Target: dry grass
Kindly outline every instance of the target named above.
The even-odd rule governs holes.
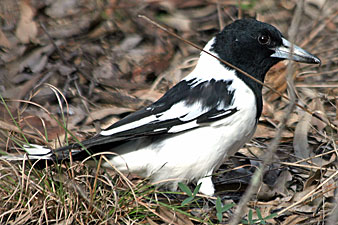
[[[280,135],[281,141],[277,147],[269,173],[249,200],[243,203],[249,208],[242,210],[243,216],[247,223],[296,224],[336,224],[337,206],[337,131],[334,127],[338,125],[337,74],[337,29],[338,23],[337,14],[335,1],[328,1],[323,5],[318,1],[312,1],[312,6],[306,3],[297,35],[296,43],[321,58],[323,64],[320,68],[309,65],[295,65],[293,75],[298,103],[316,114],[322,121],[308,115],[298,108],[292,111],[286,123],[282,122],[288,102],[269,90],[264,88],[265,107],[255,139],[240,151],[252,161],[240,165],[236,162],[228,163],[215,176],[216,182],[223,205],[217,203],[216,198],[198,195],[182,207],[182,202],[190,196],[183,192],[172,193],[154,187],[145,180],[113,170],[101,169],[99,160],[97,168],[91,168],[82,162],[59,165],[51,165],[41,171],[28,161],[15,163],[0,159],[0,224],[212,224],[219,223],[217,215],[222,215],[222,222],[228,224],[238,205],[239,198],[236,194],[242,195],[251,175],[250,169],[265,157],[279,126],[285,125],[285,130]],[[92,126],[98,121],[104,126],[156,99],[193,66],[182,63],[184,58],[192,56],[191,61],[198,55],[198,51],[138,19],[137,15],[142,14],[175,28],[180,35],[202,45],[221,24],[227,24],[231,17],[236,17],[237,2],[224,1],[202,3],[198,1],[186,1],[187,7],[173,1],[168,6],[154,1],[141,6],[137,0],[115,6],[112,1],[106,6],[103,1],[97,1],[97,5],[79,9],[86,17],[72,15],[59,21],[62,26],[39,14],[39,21],[46,25],[41,26],[42,37],[35,37],[43,46],[39,46],[37,42],[21,43],[4,53],[0,66],[1,95],[3,99],[1,105],[0,134],[1,154],[20,151],[20,146],[28,142],[43,144],[54,147],[82,140],[96,133],[98,128]],[[239,10],[238,15],[258,13],[259,19],[275,24],[286,34],[292,19],[297,1],[265,1],[261,0]],[[276,90],[285,94],[286,65],[281,63],[271,70],[266,82]],[[236,207],[221,213],[222,209],[235,201]],[[235,175],[236,169],[245,169],[245,174]],[[0,32],[0,48],[5,45]],[[172,20],[181,16],[185,18],[180,22]],[[77,18],[82,18],[84,22],[79,25]],[[267,185],[269,178],[273,181],[273,185]],[[24,54],[19,51],[24,46],[26,50]],[[85,31],[77,29],[82,24]],[[42,66],[46,56],[48,63]],[[85,18],[96,18],[88,22]],[[0,15],[6,15],[0,8]],[[64,29],[68,25],[72,29]],[[98,16],[98,12],[105,16]]]

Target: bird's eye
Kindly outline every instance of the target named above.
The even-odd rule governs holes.
[[[269,45],[271,41],[271,39],[269,35],[260,35],[258,38],[258,42],[262,45]]]

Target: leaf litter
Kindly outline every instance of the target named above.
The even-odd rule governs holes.
[[[4,100],[0,104],[1,125],[0,140],[1,152],[18,152],[18,144],[23,142],[20,132],[24,133],[31,143],[59,146],[65,144],[65,130],[52,118],[67,115],[68,128],[80,141],[98,132],[98,127],[103,128],[132,112],[156,100],[179,80],[192,70],[199,51],[138,18],[138,14],[143,14],[168,27],[185,38],[202,46],[218,31],[220,24],[227,24],[239,15],[252,16],[276,26],[286,35],[297,1],[255,1],[251,7],[245,0],[239,11],[238,1],[200,1],[196,0],[180,1],[91,1],[87,0],[57,1],[11,1],[5,0],[0,2],[0,17],[3,21],[0,25],[0,93]],[[323,121],[311,116],[296,108],[290,116],[274,159],[263,179],[262,186],[248,205],[254,219],[277,213],[276,217],[265,221],[272,224],[285,224],[316,223],[327,220],[336,207],[337,191],[337,176],[329,180],[337,166],[337,131],[329,127],[323,120],[338,125],[338,95],[337,72],[338,50],[337,46],[338,6],[334,0],[305,0],[304,12],[296,43],[321,58],[323,66],[297,65],[294,76],[299,104],[306,106]],[[64,174],[84,194],[79,194],[62,179],[56,170],[50,169],[46,173],[38,172],[28,173],[26,165],[14,165],[0,161],[0,190],[1,196],[0,223],[70,223],[74,221],[81,223],[171,223],[176,224],[217,223],[216,210],[207,198],[199,197],[188,207],[177,208],[183,200],[180,195],[168,194],[152,189],[135,189],[139,192],[136,198],[129,196],[127,181],[117,173],[101,171],[96,172],[82,164],[72,164]],[[225,163],[213,177],[218,193],[224,204],[239,200],[275,135],[288,102],[264,87],[264,109],[254,139],[229,161]],[[286,62],[281,62],[269,71],[265,82],[280,92],[286,93]],[[98,176],[99,185],[94,199],[96,210],[87,211],[91,201],[80,202],[92,191],[94,176]],[[47,83],[57,88],[65,96],[69,110],[61,109],[57,98]],[[145,182],[134,176],[129,176],[134,186],[141,185]],[[227,223],[232,216],[231,211],[223,213],[223,222]],[[49,114],[39,107],[28,102],[33,102],[47,109]],[[277,214],[289,206],[294,206],[281,214]],[[18,128],[10,118],[16,118]],[[75,141],[73,137],[68,137],[70,143]],[[173,207],[163,206],[159,202],[168,204]],[[301,200],[310,193],[309,198]]]

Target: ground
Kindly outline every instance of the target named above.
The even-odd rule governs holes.
[[[338,85],[337,81],[338,43],[338,3],[334,0],[327,0],[285,1],[252,0],[248,1],[209,1],[195,0],[177,1],[58,0],[54,1],[24,0],[1,0],[0,8],[0,154],[20,153],[20,145],[27,142],[46,145],[54,148],[89,137],[126,115],[154,101],[193,69],[199,54],[199,50],[145,20],[143,15],[201,47],[224,26],[237,18],[252,17],[274,25],[289,39],[294,37],[295,43],[320,58],[322,62],[321,66],[294,63],[288,70],[289,61],[281,62],[271,69],[265,83],[272,88],[264,87],[264,108],[255,137],[234,157],[225,163],[213,178],[216,187],[218,199],[191,193],[196,186],[181,186],[180,192],[172,193],[152,187],[147,181],[131,175],[91,168],[80,162],[39,170],[28,162],[15,163],[0,159],[0,224],[8,224],[128,224],[132,223],[141,224],[198,224],[229,223],[235,214],[241,212],[242,223],[299,224],[335,224],[337,220],[337,165]],[[272,160],[267,163],[262,181],[242,208],[239,201],[250,183],[251,178],[265,156],[274,151]],[[291,89],[295,90],[298,104],[289,110],[291,102],[272,90],[288,95],[286,77],[292,78]],[[294,26],[299,18],[299,26]]]

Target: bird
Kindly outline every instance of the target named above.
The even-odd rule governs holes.
[[[151,182],[172,190],[177,190],[179,182],[200,184],[199,192],[212,197],[215,193],[215,188],[211,178],[215,170],[230,156],[234,154],[251,139],[256,129],[258,120],[262,113],[262,85],[225,63],[210,55],[211,54],[246,72],[258,80],[264,82],[265,75],[272,66],[283,60],[292,60],[298,62],[313,64],[320,64],[320,59],[296,45],[290,43],[277,28],[269,24],[250,18],[236,20],[226,26],[206,44],[201,53],[195,68],[185,77],[170,89],[160,98],[150,105],[130,114],[103,130],[98,134],[80,143],[76,143],[56,149],[51,149],[46,147],[33,144],[23,147],[29,160],[45,160],[58,163],[69,160],[71,154],[72,161],[82,160],[93,154],[101,153],[105,155],[108,161],[102,163],[103,167],[111,168],[112,166],[124,173],[131,173],[145,178],[149,178]]]

